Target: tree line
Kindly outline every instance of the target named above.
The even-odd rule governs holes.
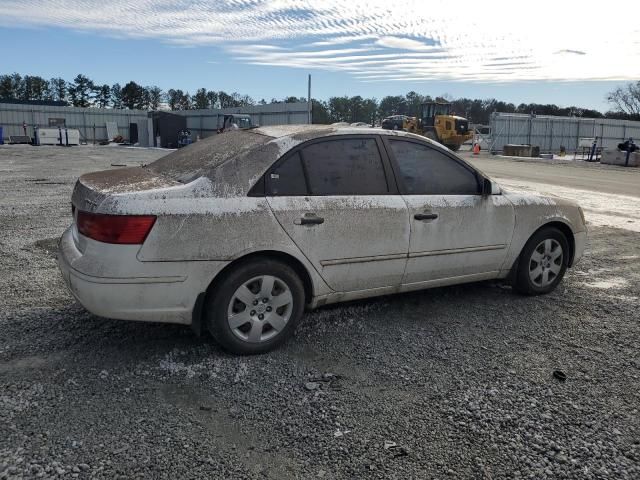
[[[452,113],[467,118],[470,122],[478,124],[489,124],[491,114],[495,112],[597,118],[607,118],[640,120],[640,81],[635,91],[632,87],[621,88],[609,94],[607,98],[615,108],[604,113],[594,109],[575,107],[560,107],[554,104],[522,103],[518,105],[494,99],[452,98],[448,96],[434,98],[428,95],[422,95],[412,91],[404,95],[383,97],[379,102],[374,98],[350,97],[333,97],[326,101],[313,100],[313,115],[314,123],[352,122],[369,122],[392,115],[418,116],[421,104],[429,101],[450,102]],[[623,100],[618,100],[619,95],[624,95]],[[635,108],[626,108],[628,104]],[[633,93],[636,92],[635,103]]]
[[[98,83],[79,73],[71,82],[61,78],[45,79],[39,76],[23,75],[14,73],[0,75],[0,99],[28,101],[58,101],[65,102],[75,107],[87,107],[155,110],[164,105],[173,110],[239,107],[257,104],[251,97],[234,92],[214,91],[200,88],[192,95],[180,89],[170,89],[165,92],[157,86],[143,86],[132,80],[123,86],[118,83],[111,85]],[[257,103],[267,104],[264,99]]]
[[[60,78],[45,79],[39,76],[23,75],[14,73],[0,75],[0,100],[49,100],[66,102],[76,107],[88,107],[156,110],[161,107],[176,110],[240,107],[259,104],[276,103],[305,102],[306,98],[293,96],[280,99],[273,98],[268,102],[264,99],[257,101],[247,95],[198,88],[194,94],[178,89],[163,90],[156,86],[142,86],[132,80],[123,86],[117,83],[113,85],[100,84],[79,73],[71,82]],[[488,124],[491,113],[496,112],[583,117],[590,118],[610,118],[640,120],[640,81],[616,89],[608,94],[607,98],[613,109],[604,113],[597,110],[575,107],[561,107],[551,104],[522,103],[518,105],[494,99],[481,99],[441,97],[433,97],[412,91],[405,95],[385,96],[380,100],[358,96],[337,96],[324,100],[312,99],[313,122],[323,124],[338,122],[359,122],[372,123],[389,115],[402,115],[415,116],[419,114],[421,104],[427,101],[447,101],[452,103],[452,112],[465,117],[473,123]]]

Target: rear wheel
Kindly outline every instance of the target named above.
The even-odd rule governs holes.
[[[259,259],[239,265],[226,276],[215,291],[208,297],[205,314],[208,326],[214,338],[224,349],[237,354],[255,354],[267,352],[283,343],[294,331],[295,325],[302,315],[304,307],[304,288],[302,282],[294,270],[284,263],[267,259]]]
[[[528,295],[546,294],[554,290],[563,278],[569,261],[569,247],[568,242],[564,234],[556,228],[549,227],[542,229],[534,234],[525,245],[518,261],[514,287],[519,292]]]

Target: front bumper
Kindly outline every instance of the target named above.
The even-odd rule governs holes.
[[[586,247],[587,239],[587,231],[580,232],[574,233],[574,241],[575,245],[573,258],[570,266],[575,266],[579,261],[583,255]]]
[[[76,300],[90,312],[98,316],[117,319],[186,324],[192,324],[192,314],[198,295],[206,290],[221,262],[199,262],[217,264],[212,268],[200,268],[196,271],[189,272],[189,265],[182,265],[185,269],[178,275],[179,266],[172,262],[138,262],[134,255],[131,259],[131,250],[126,246],[121,250],[124,254],[113,255],[113,251],[118,251],[118,246],[95,243],[105,247],[100,257],[93,254],[96,263],[108,264],[110,272],[107,276],[89,274],[78,269],[75,265],[87,265],[86,251],[81,253],[74,240],[71,226],[62,236],[59,243],[58,264],[67,287]],[[132,265],[139,265],[141,275],[119,276],[113,275],[114,262],[123,264],[122,271],[132,271]]]

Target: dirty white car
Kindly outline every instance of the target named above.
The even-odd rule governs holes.
[[[506,279],[524,294],[550,293],[583,252],[587,234],[581,208],[558,198],[509,193],[447,149],[424,138],[401,132],[328,127],[293,126],[260,128],[217,135],[170,154],[145,167],[116,169],[84,175],[78,180],[72,198],[74,222],[60,240],[59,265],[67,285],[78,301],[94,314],[109,318],[189,324],[198,331],[208,329],[224,348],[237,353],[262,353],[285,341],[306,309],[341,301],[489,279]]]

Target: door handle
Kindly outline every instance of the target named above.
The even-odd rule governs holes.
[[[436,213],[426,212],[424,213],[417,213],[414,215],[414,219],[419,220],[433,220],[438,218],[438,214]]]
[[[304,225],[316,225],[323,224],[325,219],[314,214],[309,214],[311,215],[306,215],[300,218],[299,220],[294,222],[295,224]]]

